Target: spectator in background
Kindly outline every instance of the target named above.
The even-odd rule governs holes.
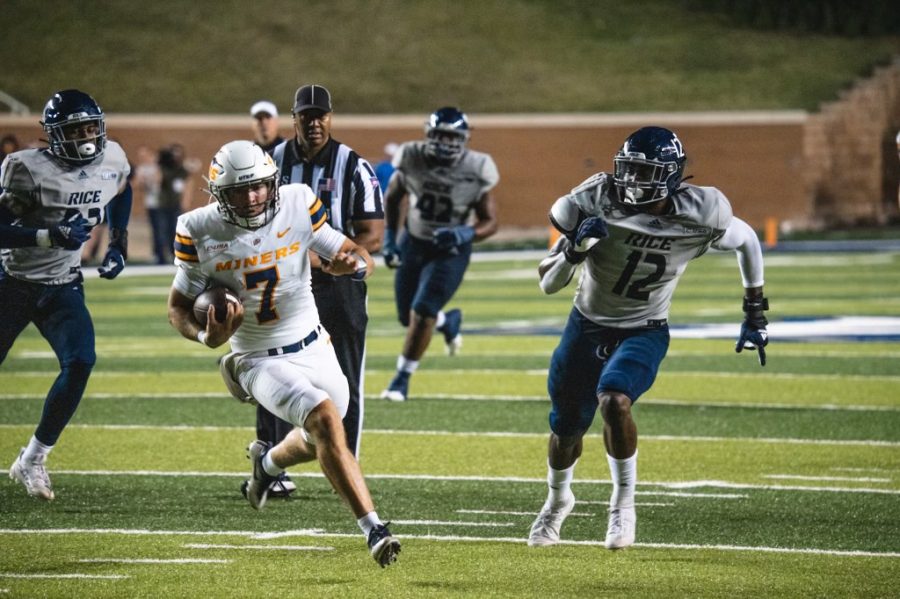
[[[154,258],[159,262],[161,256],[165,257],[165,247],[172,241],[162,239],[161,223],[159,216],[159,202],[162,174],[154,152],[146,146],[140,146],[137,150],[137,164],[134,170],[134,186],[143,199],[143,203],[146,210],[151,228],[151,240]]]
[[[167,264],[173,261],[171,241],[175,236],[177,218],[184,210],[184,199],[187,182],[191,175],[198,170],[199,164],[185,160],[185,151],[182,144],[175,143],[161,149],[158,156],[158,163],[161,175],[159,194],[159,204],[156,215],[156,222],[153,226],[154,235],[160,235],[158,244],[155,236],[154,247],[159,250],[155,257],[157,264]]]
[[[279,132],[278,113],[276,106],[271,101],[261,100],[251,106],[250,113],[254,120],[252,128],[254,133],[254,141],[258,145],[267,153],[271,155],[275,147],[284,141],[284,138],[280,136]]]
[[[385,158],[374,166],[375,172],[383,195],[387,189],[391,177],[395,169],[392,163],[392,159],[399,146],[396,142],[389,142],[384,147]]]
[[[0,140],[0,164],[4,160],[6,156],[21,149],[19,142],[16,136],[12,134],[6,134]]]

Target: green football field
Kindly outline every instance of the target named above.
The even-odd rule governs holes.
[[[546,495],[547,373],[549,358],[571,306],[574,285],[555,296],[542,296],[536,284],[536,256],[527,254],[473,263],[453,305],[464,309],[462,355],[446,357],[438,337],[412,382],[410,402],[395,404],[376,399],[390,378],[403,335],[394,318],[390,272],[381,267],[372,280],[362,463],[379,512],[404,544],[398,563],[382,571],[370,557],[354,520],[314,465],[290,471],[299,488],[290,500],[271,500],[262,512],[253,511],[237,491],[250,469],[244,450],[254,435],[254,410],[227,397],[215,364],[219,352],[182,339],[167,324],[165,304],[171,276],[133,274],[111,282],[89,278],[85,287],[97,332],[98,361],[84,400],[47,462],[57,499],[48,505],[28,497],[21,486],[4,478],[0,490],[0,597],[642,597],[897,597],[900,574],[900,334],[896,330],[900,305],[900,253],[805,254],[769,253],[765,286],[771,302],[769,364],[761,369],[753,354],[736,354],[732,345],[742,316],[740,278],[733,255],[709,255],[691,264],[675,296],[671,317],[673,341],[656,383],[634,408],[640,436],[637,544],[615,554],[603,548],[610,480],[598,425],[588,436],[573,488],[579,503],[563,527],[563,544],[539,549],[526,547],[527,532]],[[58,365],[47,343],[29,327],[0,369],[0,458],[8,464],[31,435]],[[779,338],[778,332],[799,330],[824,336]]]

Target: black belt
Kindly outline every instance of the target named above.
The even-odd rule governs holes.
[[[267,350],[268,356],[274,356],[298,352],[317,340],[321,329],[321,325],[318,325],[309,335],[299,342],[281,347]]]

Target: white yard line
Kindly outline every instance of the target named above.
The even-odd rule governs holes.
[[[695,544],[651,543],[635,543],[635,548],[733,551],[824,555],[851,557],[900,558],[900,552],[886,552],[833,550],[817,548],[794,548],[759,546],[744,546],[713,544],[709,545]],[[26,534],[41,535],[64,534],[101,534],[177,536],[236,536],[248,538],[263,538],[267,533],[244,531],[155,531],[127,529],[30,529],[28,530],[0,530],[0,534]],[[427,535],[401,534],[401,538],[432,541],[524,544],[528,541],[524,536],[499,538],[444,535]],[[360,533],[332,533],[310,530],[272,532],[279,537],[290,536],[328,538],[358,538]],[[91,578],[124,578],[118,575],[100,576],[62,574],[64,575],[21,575],[0,573],[0,577]],[[604,541],[563,541],[559,544],[566,545],[591,546],[603,546]]]
[[[533,517],[538,513],[536,512],[504,511],[500,510],[481,510],[459,509],[454,512],[464,514],[502,515],[525,516]],[[596,514],[586,513],[581,513],[571,512],[568,517],[592,517]]]
[[[900,376],[896,375],[811,374],[783,373],[765,373],[765,379],[808,381],[831,380],[890,382],[900,382]],[[523,376],[547,377],[548,369],[493,368],[489,369],[462,369],[446,369],[420,372],[443,376],[463,375],[467,376],[482,375],[493,376],[499,374]],[[762,374],[733,371],[707,371],[670,371],[665,373],[665,377],[694,378],[721,378],[760,379]],[[130,376],[146,376],[148,372],[141,370],[135,371],[124,370],[120,371],[100,371],[91,373],[92,378],[126,378]],[[24,378],[53,378],[56,373],[47,371],[23,371],[6,372],[5,376]],[[172,373],[180,377],[209,376],[216,371],[209,369],[195,371],[189,370]],[[367,374],[382,375],[394,374],[394,370],[367,369]]]
[[[455,521],[425,520],[395,520],[391,523],[399,525],[437,526],[462,527],[487,527],[489,528],[517,526],[519,524],[507,522],[477,522]]]
[[[188,543],[181,546],[185,548],[196,549],[211,549],[256,550],[296,551],[332,551],[336,548],[329,546],[289,545],[242,545],[220,544]]]
[[[232,563],[233,560],[225,559],[185,558],[155,559],[153,558],[84,558],[75,561],[82,563],[107,563],[130,564],[225,564]]]
[[[705,408],[743,408],[838,411],[900,411],[900,406],[819,404],[760,403],[752,402],[704,402],[664,399],[645,399],[640,400],[639,405],[652,405]],[[97,400],[122,399],[180,399],[184,400],[207,399],[231,399],[225,392],[201,393],[99,393],[86,394],[85,399]],[[520,402],[550,402],[546,395],[518,395],[514,396],[469,394],[427,394],[416,397],[422,400],[487,401]],[[28,393],[5,394],[0,393],[0,400],[45,400],[46,394]],[[380,400],[379,395],[365,395],[368,400]]]
[[[743,437],[655,435],[642,435],[640,439],[649,441],[696,442],[745,442],[775,444],[810,445],[860,446],[867,447],[900,447],[900,442],[875,440],[851,440]],[[493,431],[443,431],[388,429],[366,429],[363,434],[396,437],[402,435],[413,436],[502,438],[525,439],[541,439],[547,437],[548,433],[528,433]],[[72,424],[67,428],[94,430],[137,430],[160,431],[218,431],[253,430],[250,426],[134,425],[104,425]],[[0,424],[0,429],[29,427],[33,425]],[[585,434],[586,439],[601,438],[603,434]]]
[[[819,481],[861,482],[880,483],[889,483],[893,481],[889,478],[854,477],[815,476],[803,475],[775,474],[763,475],[763,478],[776,479],[798,480]]]
[[[671,489],[713,488],[732,489],[748,489],[778,491],[794,491],[873,494],[900,495],[900,489],[891,489],[856,487],[834,487],[787,485],[770,485],[710,480],[696,481],[642,481],[640,485],[646,487],[659,487]],[[53,474],[84,476],[158,476],[175,477],[246,478],[247,472],[167,471],[133,470],[53,470]],[[547,483],[544,477],[500,477],[436,475],[390,474],[366,473],[366,479],[434,481],[490,482],[509,483]],[[612,482],[607,479],[574,479],[573,484],[585,484],[608,485]],[[308,472],[289,472],[290,477],[303,478],[323,478],[322,473]]]
[[[131,578],[127,575],[98,575],[74,573],[64,574],[48,574],[34,573],[30,574],[10,573],[0,572],[0,578],[35,579],[107,579],[114,580]]]

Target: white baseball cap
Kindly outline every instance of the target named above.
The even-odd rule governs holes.
[[[251,116],[256,116],[260,113],[266,113],[274,117],[278,118],[278,111],[274,103],[266,100],[262,100],[257,102],[251,107],[250,112]]]

